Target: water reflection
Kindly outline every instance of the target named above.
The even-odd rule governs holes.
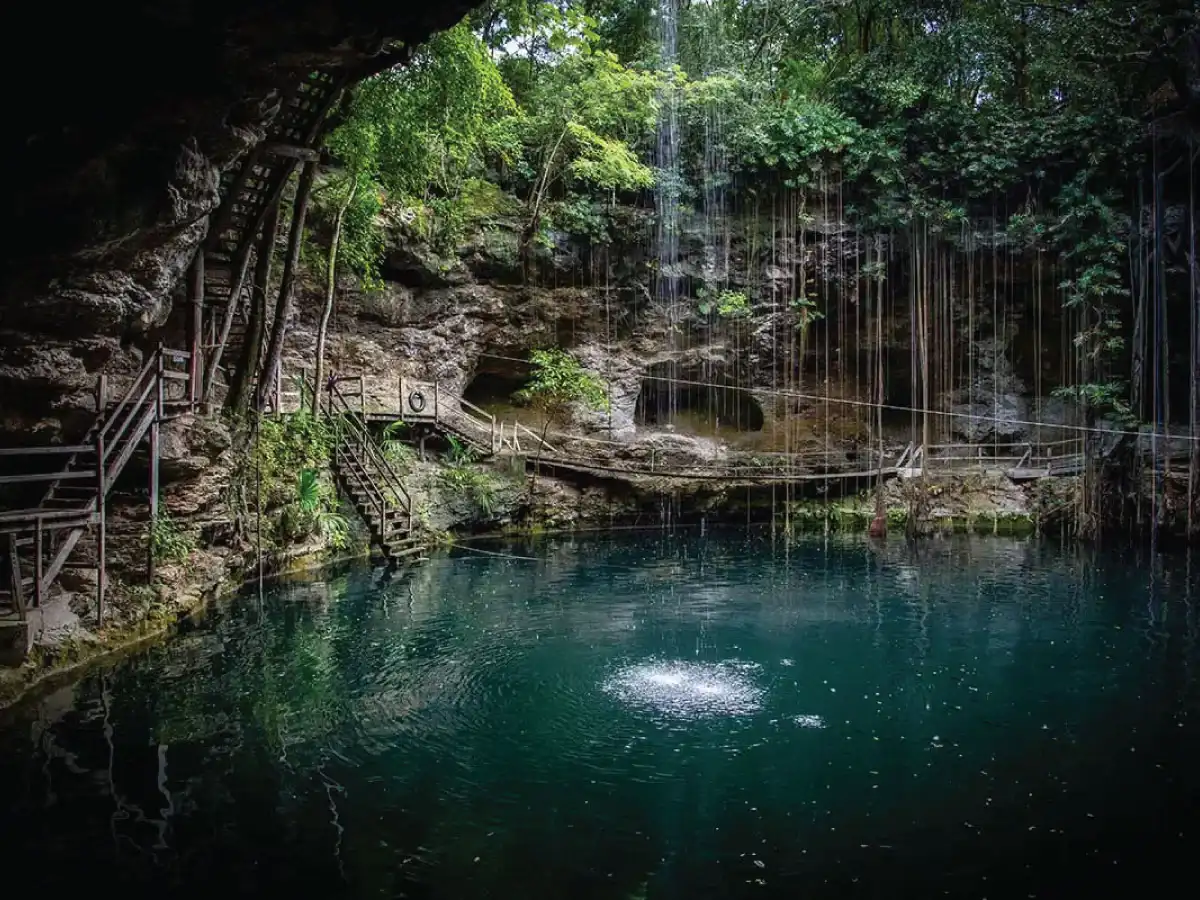
[[[1147,857],[1163,873],[1182,860],[1200,795],[1195,576],[1189,560],[1159,559],[1153,572],[1132,555],[1064,552],[1045,543],[972,538],[917,546],[835,539],[786,546],[752,534],[661,535],[519,543],[439,558],[401,579],[363,569],[226,603],[180,638],[19,710],[0,729],[0,840],[31,866],[35,891],[55,895],[100,883],[238,896],[278,891],[339,896],[713,897],[778,896],[1046,895],[1114,865],[1134,873]]]

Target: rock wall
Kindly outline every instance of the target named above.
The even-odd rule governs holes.
[[[655,260],[635,231],[625,243],[603,248],[560,234],[526,284],[515,266],[510,241],[477,235],[449,262],[402,243],[387,254],[382,291],[365,293],[348,282],[340,284],[329,351],[332,370],[364,376],[372,403],[397,406],[399,378],[435,379],[461,394],[480,378],[519,383],[530,350],[551,346],[566,347],[609,386],[609,410],[574,409],[569,427],[614,441],[633,441],[650,430],[642,403],[649,380],[670,378],[682,404],[690,385],[713,385],[699,391],[717,395],[725,384],[746,390],[755,409],[746,415],[725,398],[728,424],[761,433],[743,445],[768,450],[865,440],[870,430],[878,346],[885,355],[885,402],[900,411],[923,403],[910,372],[916,343],[905,265],[897,262],[891,272],[881,338],[874,333],[863,282],[854,269],[865,253],[862,240],[831,224],[804,237],[751,235],[752,223],[734,224],[721,281],[750,298],[744,316],[721,317],[699,295],[713,278],[711,237],[697,231],[685,255],[680,303],[672,309],[654,300]],[[1034,364],[1058,369],[1056,320],[1043,322],[1054,347],[1034,354],[1025,346],[1034,329],[1025,295],[1033,291],[1007,286],[1011,301],[998,322],[982,306],[970,315],[962,298],[951,298],[952,340],[935,348],[954,360],[951,374],[937,358],[933,405],[951,415],[934,420],[935,440],[1016,441],[1034,436],[1029,423],[1035,412],[1046,422],[1071,422],[1073,410],[1047,396],[1055,381],[1035,377]],[[308,283],[288,347],[285,364],[290,373],[312,365],[323,288]],[[805,285],[824,313],[800,338],[803,314],[791,300]],[[904,444],[911,437],[909,414],[888,416],[889,439]],[[1038,380],[1044,396],[1034,397],[1033,381]]]
[[[85,412],[97,372],[120,374],[139,364],[138,337],[166,320],[183,273],[207,231],[209,214],[217,207],[220,175],[264,135],[286,92],[314,68],[336,69],[354,78],[400,60],[404,51],[387,50],[399,41],[408,48],[459,19],[473,5],[467,0],[428,5],[362,0],[306,0],[190,3],[182,0],[151,4],[118,1],[63,10],[51,4],[34,4],[22,10],[20,39],[0,59],[11,93],[2,142],[10,178],[2,199],[7,238],[0,247],[0,426],[34,422],[36,438],[50,440],[73,430],[71,418]]]

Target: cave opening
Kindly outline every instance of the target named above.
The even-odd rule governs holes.
[[[462,396],[464,400],[480,408],[501,420],[518,420],[531,428],[543,424],[535,411],[514,399],[514,394],[528,386],[531,373],[529,363],[516,359],[516,353],[497,354],[515,358],[511,359],[492,359],[485,357],[479,361],[474,375],[463,391]]]
[[[709,437],[730,437],[763,430],[765,419],[763,411],[757,400],[746,390],[730,386],[701,383],[711,381],[700,372],[681,369],[669,363],[653,365],[643,379],[635,406],[635,422],[640,425],[655,427],[669,427],[687,434]]]

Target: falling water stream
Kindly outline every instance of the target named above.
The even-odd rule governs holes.
[[[819,540],[781,546],[760,535],[717,531],[471,545],[397,578],[363,567],[230,600],[175,639],[20,707],[0,724],[0,840],[23,869],[21,895],[53,898],[98,888],[161,895],[482,898],[1055,897],[1143,887],[1188,871],[1200,796],[1197,577],[1186,559],[1143,560],[1066,551],[1038,542],[974,537],[915,546]]]

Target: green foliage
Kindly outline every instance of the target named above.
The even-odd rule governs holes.
[[[194,537],[181,529],[175,521],[165,512],[160,512],[152,524],[150,530],[151,551],[155,561],[160,563],[185,562],[196,548]]]
[[[514,393],[514,398],[517,402],[539,408],[548,418],[555,418],[564,414],[571,405],[578,403],[592,409],[609,410],[609,401],[605,384],[601,379],[585,370],[574,356],[560,349],[535,350],[530,357],[532,372],[526,387]]]
[[[334,549],[343,549],[349,545],[350,531],[346,517],[339,512],[336,492],[328,468],[335,447],[339,439],[340,420],[313,417],[310,412],[305,411],[287,416],[260,418],[258,438],[251,447],[250,482],[248,488],[253,492],[261,484],[261,502],[264,509],[276,508],[281,510],[276,539],[299,540],[319,535]]]
[[[346,168],[336,190],[344,193],[352,182],[359,185],[354,206],[348,211],[345,232],[347,262],[359,277],[372,284],[389,221],[406,221],[436,249],[457,247],[470,220],[470,205],[477,195],[471,180],[489,154],[503,158],[516,149],[510,116],[516,110],[512,95],[479,39],[464,23],[435,36],[406,67],[382,73],[357,87],[347,117],[326,139],[331,152]]]
[[[407,424],[400,420],[389,423],[384,429],[380,445],[384,456],[387,460],[400,475],[407,472],[416,460],[416,452],[411,446],[403,441],[401,436],[408,430]]]
[[[297,488],[297,502],[301,511],[308,513],[316,512],[322,505],[323,499],[319,474],[316,470],[308,469],[301,472]]]
[[[814,300],[805,296],[798,296],[791,299],[790,305],[797,315],[797,330],[804,334],[811,324],[824,318],[824,314],[819,308]]]
[[[285,538],[298,539],[319,535],[334,550],[346,549],[350,542],[350,529],[348,520],[337,508],[336,492],[331,483],[317,469],[306,469],[301,471],[296,483],[294,498],[284,509],[281,519]]]
[[[307,470],[322,471],[327,467],[338,439],[338,420],[312,416],[310,412],[304,411],[293,415],[262,418],[259,423],[259,432],[252,450],[254,468],[261,476],[265,502],[269,505],[293,499],[297,475]]]
[[[747,318],[751,313],[749,299],[745,293],[726,289],[714,295],[702,287],[698,292],[700,302],[698,308],[701,314],[706,315],[714,313],[722,318],[731,319]]]
[[[467,498],[474,506],[477,512],[485,517],[490,517],[496,511],[498,484],[493,475],[478,468],[471,461],[453,460],[439,472],[439,480],[450,490],[459,495]]]
[[[1128,391],[1127,385],[1121,379],[1101,384],[1091,383],[1058,387],[1051,392],[1054,397],[1074,402],[1083,409],[1093,411],[1110,419],[1114,425],[1127,428],[1136,426],[1137,419],[1127,401]]]
[[[447,438],[450,448],[448,455],[451,465],[462,466],[473,464],[477,460],[477,455],[473,449],[451,434]]]

